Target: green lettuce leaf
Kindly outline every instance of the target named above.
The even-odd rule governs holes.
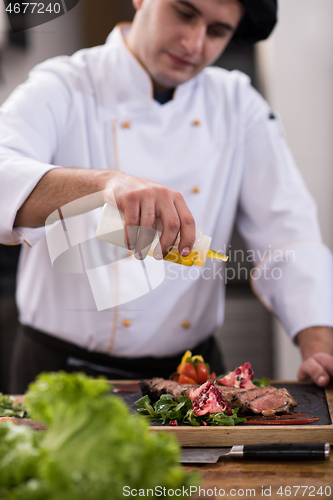
[[[19,426],[9,421],[0,423],[0,491],[19,484],[35,476],[37,472],[40,459],[42,455],[40,444],[43,437],[41,432],[39,435],[27,426]]]
[[[103,380],[95,380],[82,374],[49,373],[41,376],[31,385],[26,399],[29,410],[33,416],[37,417],[48,425],[47,431],[38,433],[23,427],[23,438],[18,430],[19,438],[11,438],[11,445],[5,444],[0,459],[0,471],[7,471],[0,475],[0,498],[12,500],[103,500],[110,498],[117,500],[124,497],[123,490],[125,486],[136,489],[154,488],[158,486],[175,489],[199,484],[199,476],[185,471],[178,463],[180,452],[179,445],[174,437],[168,434],[150,432],[148,425],[144,418],[131,414],[123,401],[118,396],[108,395],[110,385]],[[10,447],[12,461],[8,462],[7,453]],[[0,431],[5,428],[0,425]]]

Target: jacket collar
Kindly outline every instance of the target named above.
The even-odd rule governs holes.
[[[106,41],[106,46],[111,49],[110,54],[111,54],[113,71],[117,71],[112,76],[112,81],[116,80],[118,84],[118,100],[121,102],[136,102],[140,101],[141,104],[152,102],[156,103],[153,99],[153,83],[149,74],[129,48],[126,42],[126,36],[130,28],[130,23],[124,23],[116,26],[109,35]],[[195,86],[198,77],[195,77],[190,80],[178,86],[175,91],[174,96],[172,101],[177,101],[188,95]]]

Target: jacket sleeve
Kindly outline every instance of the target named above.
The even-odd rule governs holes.
[[[43,64],[36,69],[32,71],[27,82],[19,86],[10,96],[0,109],[0,209],[1,213],[0,224],[0,243],[12,245],[19,244],[24,241],[30,245],[34,244],[46,233],[44,228],[33,228],[13,227],[14,222],[17,212],[42,177],[50,170],[56,167],[52,162],[55,150],[66,130],[66,124],[70,102],[70,93],[57,74],[49,70],[43,70]]]
[[[248,98],[247,114],[248,118],[244,156],[244,174],[240,197],[238,227],[248,247],[252,251],[256,264],[251,273],[251,285],[256,295],[279,319],[290,336],[294,338],[302,329],[313,326],[333,326],[333,261],[331,251],[323,245],[317,217],[316,206],[295,164],[277,120],[261,97],[252,89]]]

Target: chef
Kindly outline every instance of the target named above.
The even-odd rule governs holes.
[[[211,247],[220,251],[228,245],[235,222],[248,247],[257,256],[256,271],[252,276],[252,287],[262,302],[276,314],[293,340],[300,346],[304,360],[298,375],[325,387],[333,375],[333,269],[331,252],[322,244],[315,205],[294,163],[274,114],[243,73],[210,67],[231,41],[245,46],[268,36],[277,20],[275,0],[244,0],[133,0],[137,11],[132,25],[116,26],[103,46],[79,51],[71,57],[57,57],[37,66],[2,107],[0,117],[0,143],[1,195],[0,243],[11,245],[23,243],[16,291],[22,329],[17,340],[12,372],[12,392],[23,392],[38,373],[45,370],[81,370],[114,378],[133,378],[170,375],[186,348],[201,354],[218,373],[223,368],[211,333],[223,322],[224,280],[214,261],[207,262],[203,272],[161,260],[180,233],[179,253],[188,256],[194,243],[196,227],[213,238]],[[126,249],[96,242],[94,235],[104,202],[114,203],[124,214],[126,231],[135,226],[155,228],[158,217],[163,225],[159,250],[142,262]],[[57,266],[62,252],[53,255],[44,226],[51,214],[59,244],[63,242],[71,266]],[[163,280],[140,295],[135,292],[143,262],[151,281],[163,271]],[[102,296],[116,297],[110,306],[96,306],[96,287]],[[83,199],[84,208],[66,218],[69,205]],[[81,236],[75,240],[69,231],[74,222]],[[128,245],[139,256],[139,250]]]

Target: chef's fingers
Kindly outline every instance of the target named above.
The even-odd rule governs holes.
[[[140,223],[140,207],[139,200],[134,196],[127,199],[124,209],[124,218],[125,240],[125,244],[129,250],[134,250],[137,240],[138,231]]]
[[[180,219],[174,204],[170,196],[170,200],[163,199],[159,200],[157,204],[156,203],[157,216],[160,217],[163,228],[158,244],[154,251],[154,257],[159,260],[166,256],[170,251],[173,246],[176,239],[180,230]]]
[[[183,197],[180,193],[177,193],[177,196],[175,200],[175,205],[179,216],[180,222],[180,241],[178,247],[179,253],[184,256],[188,256],[191,251],[196,239],[196,230],[195,221]]]
[[[325,367],[315,358],[315,354],[304,361],[303,362],[299,370],[297,375],[299,380],[304,381],[312,381],[322,388],[328,385],[330,381],[330,375],[327,371]]]
[[[323,352],[318,352],[313,355],[313,357],[325,370],[329,376],[332,380],[333,382],[333,356],[327,353]]]
[[[155,202],[154,197],[152,192],[150,197],[148,192],[141,202],[140,209],[140,226],[137,241],[135,247],[135,257],[140,260],[143,260],[147,255],[149,251],[156,234],[156,223]]]

